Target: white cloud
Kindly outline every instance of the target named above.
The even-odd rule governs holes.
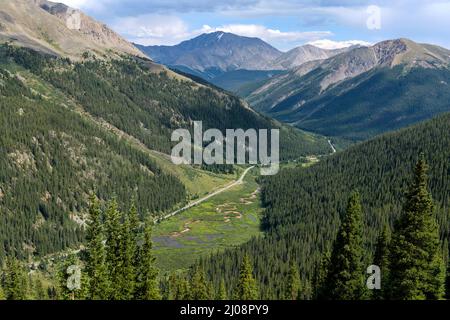
[[[117,18],[112,24],[113,29],[131,41],[141,44],[148,45],[174,45],[192,36],[188,26],[183,20],[175,16],[171,16],[148,14],[134,17]]]
[[[80,9],[84,8],[89,5],[90,2],[92,4],[93,1],[83,0],[54,0],[54,2],[59,2],[65,4],[70,7]]]
[[[305,41],[319,39],[327,36],[331,36],[333,34],[328,31],[317,31],[305,32],[293,31],[285,32],[275,29],[271,29],[266,27],[262,25],[248,24],[232,24],[228,25],[217,27],[204,26],[201,32],[208,33],[219,31],[227,32],[232,33],[243,36],[252,37],[256,37],[268,42],[277,41],[287,42],[300,41]]]
[[[311,41],[320,39],[333,35],[328,31],[315,31],[307,32],[291,31],[287,32],[268,28],[262,25],[248,24],[233,24],[214,27],[206,25],[199,29],[193,30],[180,18],[176,16],[151,14],[132,17],[116,18],[110,26],[116,31],[131,41],[141,44],[148,45],[174,45],[197,36],[204,33],[210,33],[218,31],[228,32],[243,36],[252,37],[256,37],[273,44],[289,44],[295,42],[300,42]]]
[[[102,13],[107,12],[108,6],[115,0],[51,0],[49,1],[57,2],[65,4],[70,7],[81,10],[85,13],[89,13],[87,14],[94,13]]]
[[[312,41],[308,42],[308,44],[324,49],[332,50],[333,49],[340,49],[345,48],[356,45],[367,46],[371,46],[372,44],[368,42],[359,40],[337,41],[335,41],[327,39],[323,39],[321,40]]]

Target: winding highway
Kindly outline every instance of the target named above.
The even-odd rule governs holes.
[[[168,219],[180,213],[198,205],[208,200],[213,197],[226,191],[238,185],[242,184],[245,178],[249,171],[255,167],[256,166],[252,166],[252,167],[247,168],[240,177],[239,179],[214,192],[211,193],[200,199],[194,201],[190,203],[184,207],[177,210],[173,212],[156,219],[156,222],[160,222],[164,220]]]

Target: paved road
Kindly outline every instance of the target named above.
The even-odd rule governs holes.
[[[337,151],[331,141],[332,140],[328,140],[328,142],[330,146],[332,149],[332,154],[336,153]]]
[[[190,203],[184,207],[164,216],[157,219],[156,222],[159,222],[170,218],[186,210],[196,206],[215,196],[224,192],[238,185],[242,184],[246,176],[250,170],[254,168],[254,166],[247,168],[243,173],[239,179],[216,191],[202,198]]]

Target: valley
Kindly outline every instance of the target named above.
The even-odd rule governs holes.
[[[154,236],[156,261],[161,270],[170,271],[180,269],[186,269],[202,257],[206,257],[210,254],[245,243],[253,237],[261,235],[260,226],[261,210],[259,195],[259,185],[255,182],[258,172],[255,168],[244,175],[240,174],[243,179],[241,183],[236,183],[222,192],[178,214],[158,223],[155,227]]]
[[[142,45],[130,41],[146,42],[161,30],[140,26],[139,36],[129,36],[144,19],[149,23],[164,24],[159,16],[108,18],[113,28],[88,16],[82,10],[45,0],[0,1],[0,300],[315,300],[438,300],[450,297],[450,49],[401,37],[371,43],[359,40],[337,41],[303,38],[332,32],[286,32],[257,25],[234,25],[190,30],[181,19],[167,20],[184,30],[174,45]],[[202,123],[201,132],[215,128],[215,142],[226,149],[229,161],[280,151],[280,171],[273,175],[261,176],[260,165],[207,164],[196,152],[196,164],[176,164],[169,155],[183,144],[172,137],[180,128],[186,136],[195,136],[197,123]],[[239,145],[221,141],[216,137],[232,130],[279,130],[280,146],[254,147],[250,138]],[[367,266],[379,266],[382,289],[370,291],[365,281]],[[215,143],[196,137],[198,144],[185,149],[200,151]],[[296,42],[283,52],[275,47],[287,37]],[[265,34],[261,37],[238,35],[227,30],[237,30]]]

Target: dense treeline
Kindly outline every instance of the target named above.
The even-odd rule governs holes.
[[[430,168],[429,177],[429,185],[434,201],[434,213],[440,227],[440,247],[448,264],[448,246],[450,219],[449,205],[450,193],[450,115],[445,115],[435,119],[401,131],[385,135],[368,142],[350,148],[346,151],[328,158],[310,168],[287,169],[262,181],[262,197],[266,208],[262,224],[267,234],[262,238],[254,239],[237,249],[217,254],[208,259],[204,259],[200,262],[216,285],[223,279],[228,283],[238,275],[236,269],[244,255],[248,254],[253,258],[255,265],[255,274],[259,282],[262,298],[280,298],[285,295],[290,264],[294,263],[299,266],[302,281],[307,288],[311,288],[320,276],[315,271],[328,263],[323,258],[325,253],[331,253],[331,246],[336,237],[347,202],[348,195],[351,190],[359,190],[364,214],[362,219],[364,243],[363,263],[366,267],[372,263],[378,235],[388,224],[391,230],[402,211],[404,195],[411,180],[411,170],[422,152]],[[315,295],[308,289],[310,298]]]
[[[0,260],[6,255],[16,255],[22,259],[30,255],[43,255],[61,250],[69,246],[79,245],[83,240],[83,210],[86,206],[89,192],[94,189],[101,200],[115,194],[121,203],[128,204],[134,196],[140,213],[155,213],[167,210],[186,199],[185,188],[176,178],[160,169],[144,152],[140,152],[120,138],[98,127],[84,117],[83,111],[103,120],[137,139],[151,149],[169,152],[171,145],[170,137],[173,128],[190,127],[192,120],[203,120],[205,127],[228,128],[270,128],[273,123],[243,106],[237,98],[192,82],[179,80],[168,74],[153,72],[151,63],[130,58],[114,61],[88,61],[77,63],[5,44],[0,46],[0,221]],[[304,154],[329,152],[326,140],[282,127],[282,157],[297,157]],[[234,170],[229,166],[213,166],[205,168],[215,172],[228,173]]]
[[[224,300],[228,299],[255,300],[264,297],[254,273],[253,263],[248,255],[244,255],[236,277],[227,282],[222,277],[216,285],[200,265],[193,266],[188,272],[175,272],[167,276],[159,277],[159,271],[155,267],[155,259],[153,255],[152,231],[153,219],[141,223],[134,204],[129,211],[120,211],[115,200],[111,201],[103,211],[96,197],[91,196],[86,248],[77,255],[71,253],[61,262],[56,275],[57,288],[49,287],[45,291],[39,279],[31,287],[23,265],[16,260],[9,258],[3,271],[0,275],[0,299],[16,300],[31,299],[143,300]],[[370,276],[365,272],[363,210],[359,193],[355,191],[351,194],[330,254],[326,252],[322,254],[322,260],[315,270],[312,285],[301,277],[297,263],[291,259],[289,263],[289,269],[283,283],[276,283],[284,289],[276,299],[296,300],[305,299],[345,300],[382,299],[409,300],[425,299],[430,300],[443,299],[450,288],[446,285],[444,259],[439,237],[439,229],[433,210],[433,201],[428,189],[427,165],[421,158],[415,168],[415,174],[405,198],[401,215],[395,222],[392,237],[388,236],[390,227],[386,225],[377,240],[375,255],[368,269]]]
[[[245,257],[240,269],[240,276],[236,279],[238,284],[233,292],[229,293],[224,281],[216,289],[207,278],[204,270],[198,267],[191,268],[188,272],[174,273],[163,276],[155,266],[155,258],[153,254],[152,231],[154,219],[150,218],[142,222],[135,206],[131,205],[130,210],[120,210],[117,201],[113,200],[102,206],[95,196],[90,196],[89,218],[87,224],[87,239],[84,248],[80,251],[74,251],[60,257],[45,287],[41,278],[31,276],[28,267],[14,258],[8,257],[0,270],[0,300],[41,300],[48,299],[71,300],[152,300],[166,299],[171,300],[191,300],[228,299],[251,300],[259,298],[258,286],[253,274],[253,269],[249,258]]]
[[[424,160],[420,159],[416,166],[413,180],[406,195],[401,215],[395,223],[391,238],[387,237],[389,228],[385,226],[378,239],[373,264],[367,268],[370,277],[365,282],[364,246],[363,210],[358,192],[352,193],[336,239],[333,245],[331,256],[324,254],[321,266],[316,272],[314,287],[314,298],[320,299],[343,300],[382,299],[405,300],[436,300],[443,299],[445,295],[445,269],[442,250],[439,237],[439,228],[433,210],[433,203],[431,195],[428,190],[427,166]]]
[[[0,71],[0,215],[0,261],[6,254],[24,259],[30,255],[43,255],[59,251],[69,246],[78,246],[84,239],[82,227],[89,193],[93,189],[102,200],[114,194],[123,204],[129,204],[131,198],[135,198],[139,210],[145,214],[162,212],[186,200],[185,188],[178,179],[164,172],[145,154],[114,135],[102,130],[65,106],[65,102],[46,95],[51,94],[32,82],[14,75],[8,70],[17,67],[5,61]]]
[[[41,55],[25,49],[2,46],[3,59],[10,59],[29,70],[65,93],[81,105],[89,113],[108,122],[136,138],[152,149],[170,154],[172,144],[170,140],[172,130],[180,128],[191,128],[191,121],[203,121],[204,129],[215,128],[223,132],[227,129],[234,128],[250,129],[278,128],[282,129],[280,157],[285,160],[313,154],[327,154],[330,149],[325,139],[304,133],[296,129],[281,126],[245,107],[239,98],[191,81],[180,80],[166,72],[153,72],[151,63],[130,58],[111,61],[87,61],[80,63],[73,63],[66,59],[58,59]]]
[[[141,222],[137,209],[133,204],[128,211],[120,211],[116,200],[110,201],[106,206],[102,206],[95,196],[91,196],[90,201],[89,217],[87,225],[87,242],[83,250],[77,252],[73,251],[62,257],[54,270],[46,291],[42,286],[42,282],[38,287],[30,285],[32,278],[27,276],[27,268],[16,259],[11,257],[7,258],[0,278],[1,290],[4,299],[13,300],[38,299],[58,299],[120,300],[143,299],[147,300],[160,299],[158,276],[158,271],[154,266],[154,259],[152,251],[152,232],[153,218],[149,217],[145,222]],[[43,291],[42,297],[38,296],[39,291]]]

